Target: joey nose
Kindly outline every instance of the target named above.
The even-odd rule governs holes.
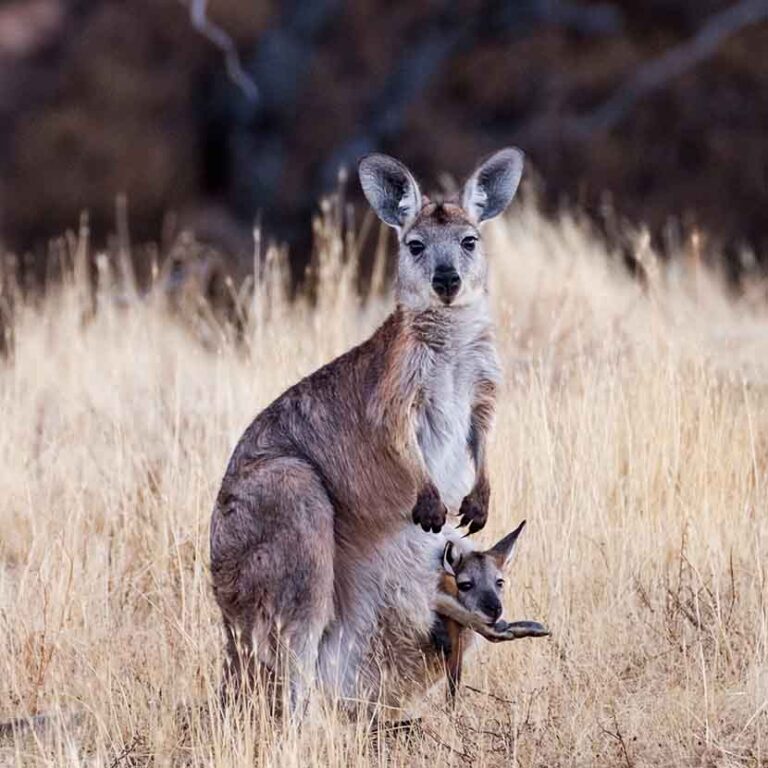
[[[461,286],[461,279],[458,273],[453,267],[449,266],[440,265],[435,268],[432,279],[432,288],[442,301],[449,303],[458,293]]]
[[[503,610],[500,600],[494,595],[488,595],[482,602],[482,609],[494,622],[501,617]]]

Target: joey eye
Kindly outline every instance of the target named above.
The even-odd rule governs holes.
[[[501,589],[503,588],[505,583],[504,580],[505,579],[498,579],[496,582],[496,584],[497,588]]]
[[[425,248],[424,244],[421,241],[413,240],[406,244],[412,256],[416,257],[420,255],[424,252]]]
[[[461,245],[464,250],[468,252],[474,252],[477,241],[477,238],[473,236],[466,236],[461,241]]]
[[[458,589],[463,592],[466,592],[472,589],[473,585],[473,581],[463,581],[457,583]]]

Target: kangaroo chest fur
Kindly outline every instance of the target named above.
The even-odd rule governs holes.
[[[448,510],[456,514],[463,499],[474,487],[476,470],[470,447],[472,411],[478,385],[482,380],[497,383],[500,377],[498,358],[493,339],[493,331],[487,308],[483,305],[455,309],[445,321],[440,341],[431,345],[424,377],[422,395],[415,414],[417,439],[429,474]]]

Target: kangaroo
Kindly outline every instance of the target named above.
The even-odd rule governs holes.
[[[500,374],[487,298],[487,266],[479,224],[501,213],[514,197],[522,172],[523,154],[509,147],[493,155],[472,173],[458,199],[433,202],[423,195],[411,172],[396,159],[375,153],[362,159],[358,172],[365,196],[381,220],[397,231],[399,248],[394,311],[372,337],[291,387],[256,417],[240,439],[230,459],[213,509],[210,538],[213,593],[222,612],[227,644],[225,683],[239,687],[244,678],[253,676],[254,657],[263,672],[287,665],[291,707],[299,709],[316,678],[321,641],[329,640],[345,664],[334,673],[344,691],[353,688],[369,633],[375,628],[378,608],[370,603],[371,585],[364,577],[367,566],[405,529],[409,517],[425,531],[440,532],[449,512],[472,532],[482,529],[487,519],[490,491],[484,458]]]
[[[446,674],[451,701],[455,700],[462,673],[464,655],[474,640],[473,630],[493,642],[529,637],[542,637],[550,634],[540,623],[529,621],[506,622],[501,619],[503,609],[500,597],[505,584],[504,573],[512,558],[516,542],[525,525],[525,520],[515,530],[505,536],[488,550],[463,552],[452,539],[445,542],[442,560],[443,572],[441,576],[436,606],[439,620],[433,632],[435,644],[444,654]],[[460,610],[447,597],[453,598],[465,610]]]

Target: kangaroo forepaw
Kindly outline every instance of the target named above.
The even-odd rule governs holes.
[[[481,530],[485,525],[488,518],[489,498],[490,494],[482,491],[476,488],[467,496],[463,500],[459,511],[460,519],[459,527],[469,525],[469,533],[473,534]]]
[[[446,522],[447,509],[441,500],[437,489],[432,486],[428,486],[418,494],[415,506],[412,511],[412,518],[415,523],[422,526],[423,530],[438,533]]]

